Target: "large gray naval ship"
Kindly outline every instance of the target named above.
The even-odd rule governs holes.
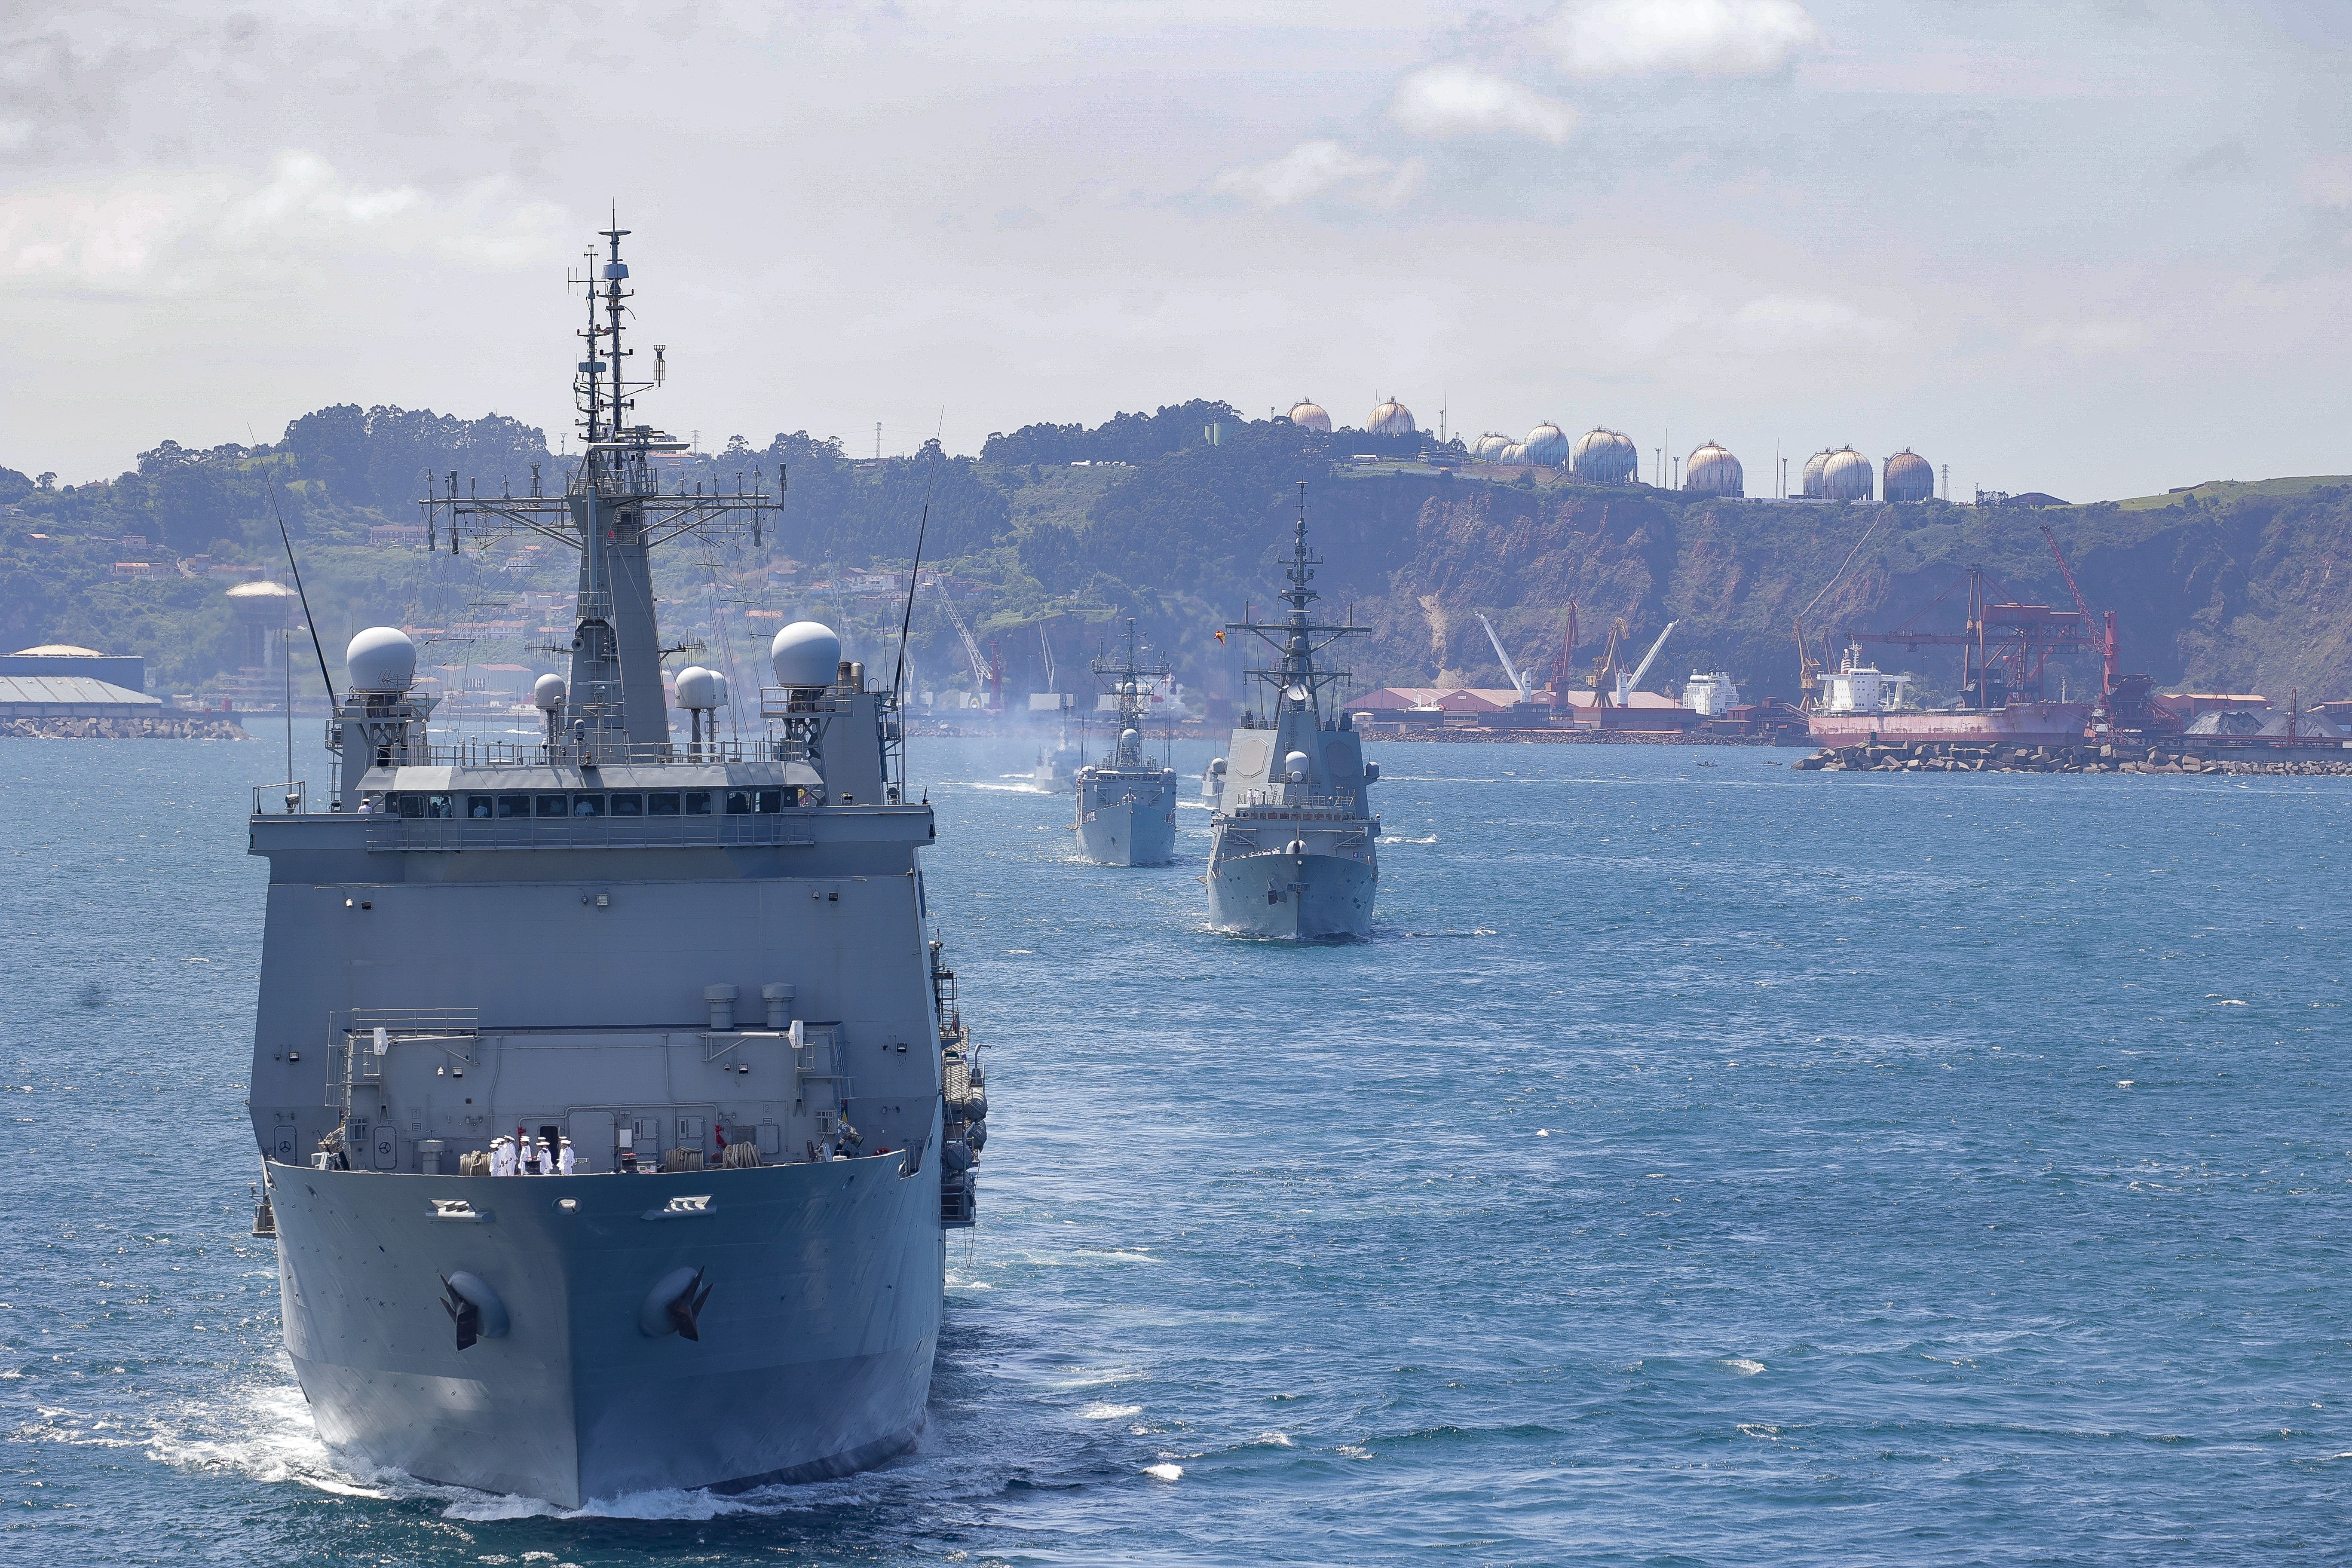
[[[1117,738],[1108,762],[1081,768],[1076,776],[1077,803],[1075,827],[1084,857],[1099,865],[1159,866],[1173,860],[1178,785],[1172,765],[1147,755],[1142,735],[1149,679],[1170,673],[1164,660],[1149,667],[1139,660],[1133,618],[1129,619],[1124,660],[1108,655],[1096,658],[1092,667],[1097,677],[1109,677],[1116,711]]]
[[[563,496],[432,500],[452,531],[527,527],[580,552],[571,679],[541,678],[544,744],[433,743],[408,638],[382,627],[353,638],[328,737],[340,760],[327,811],[292,786],[257,790],[249,847],[270,865],[250,1103],[268,1193],[256,1229],[275,1226],[286,1344],[322,1436],[361,1460],[433,1480],[576,1504],[633,1491],[816,1477],[869,1465],[909,1446],[922,1426],[942,1308],[945,1230],[972,1224],[985,1089],[927,917],[919,851],[936,836],[929,805],[907,798],[898,702],[813,621],[777,634],[762,738],[671,742],[648,554],[661,540],[735,526],[778,503],[763,494],[665,491],[658,458],[685,446],[627,418],[646,384],[625,377],[625,267],[615,226],[595,274],[577,385],[586,445]]]
[[[1315,655],[1342,637],[1366,634],[1368,627],[1313,624],[1307,607],[1319,596],[1309,585],[1321,558],[1307,550],[1303,497],[1283,598],[1290,606],[1279,623],[1234,622],[1225,628],[1258,636],[1281,655],[1276,667],[1247,671],[1269,691],[1267,713],[1245,712],[1231,737],[1227,755],[1211,763],[1203,791],[1213,808],[1211,853],[1207,876],[1212,924],[1220,929],[1265,937],[1315,939],[1369,935],[1377,889],[1379,820],[1370,814],[1368,785],[1378,778],[1378,766],[1362,759],[1360,739],[1337,700],[1349,673],[1318,668]]]

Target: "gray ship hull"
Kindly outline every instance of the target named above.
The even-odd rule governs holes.
[[[1310,940],[1370,936],[1378,879],[1376,868],[1363,860],[1344,856],[1307,853],[1271,852],[1234,856],[1215,864],[1208,878],[1212,923],[1216,929],[1261,937]]]
[[[1093,863],[1114,866],[1161,866],[1174,860],[1176,792],[1172,775],[1154,775],[1148,780],[1132,783],[1097,776],[1082,780],[1076,828],[1082,855]]]
[[[565,1507],[645,1489],[823,1477],[868,1466],[911,1445],[920,1431],[941,1315],[944,1255],[936,1158],[908,1177],[894,1153],[849,1161],[655,1175],[454,1177],[270,1165],[286,1341],[321,1436],[341,1449],[424,1479],[531,1496]],[[639,1321],[649,1291],[679,1268],[702,1269],[709,1289],[694,1340],[646,1333]],[[488,1284],[508,1313],[507,1332],[457,1350],[442,1279],[462,1270]],[[436,1205],[462,1198],[483,1218],[449,1219]]]

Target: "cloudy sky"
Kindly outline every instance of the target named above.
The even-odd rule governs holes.
[[[643,340],[668,344],[674,379],[642,412],[708,443],[801,428],[895,452],[941,426],[952,450],[1034,419],[1076,420],[1206,395],[1259,414],[1308,394],[1354,423],[1386,392],[1456,433],[1607,424],[1678,453],[1718,437],[1768,494],[1772,457],[1851,442],[1876,458],[1907,446],[1950,468],[1951,485],[2120,497],[2210,479],[2352,471],[2344,367],[2352,346],[2352,5],[2275,0],[1571,0],[1493,6],[1138,0],[844,3],[168,4],[18,0],[0,16],[0,464],[76,480],[114,473],[152,443],[272,439],[290,416],[332,401],[509,413],[562,428],[578,309],[563,280],[614,200],[632,237]]]

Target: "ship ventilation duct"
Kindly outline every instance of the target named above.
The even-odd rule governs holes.
[[[766,1005],[766,1026],[770,1031],[783,1032],[791,1028],[793,1009],[796,994],[795,987],[790,984],[775,983],[763,985],[761,994]]]
[[[739,994],[739,988],[732,984],[712,984],[705,986],[704,994],[709,1009],[710,1029],[717,1033],[731,1032],[735,1026],[735,1002]]]

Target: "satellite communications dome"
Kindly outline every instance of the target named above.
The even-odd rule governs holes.
[[[1303,428],[1327,434],[1333,429],[1332,420],[1327,411],[1309,399],[1303,397],[1286,414],[1289,422]]]
[[[1576,478],[1591,484],[1633,484],[1638,481],[1639,452],[1633,441],[1622,433],[1597,426],[1577,439],[1570,453],[1570,466]]]
[[[1522,445],[1526,461],[1550,466],[1559,466],[1567,460],[1570,450],[1570,443],[1564,433],[1553,423],[1546,421],[1530,431]]]
[[[1870,460],[1850,446],[1825,455],[1821,479],[1823,499],[1842,500],[1868,500],[1874,494],[1874,469]]]
[[[537,679],[532,689],[532,702],[539,710],[551,714],[561,710],[567,694],[567,686],[562,676],[549,672]]]
[[[1882,475],[1885,499],[1891,502],[1918,502],[1934,499],[1937,488],[1934,471],[1928,461],[1907,448],[1887,458]]]
[[[691,710],[706,710],[717,708],[723,700],[716,684],[720,679],[715,672],[699,666],[689,666],[677,672],[675,683],[677,704]]]
[[[1134,729],[1129,728],[1122,730],[1119,741],[1120,747],[1131,750],[1139,743],[1139,733]]]
[[[836,680],[841,656],[840,640],[831,628],[814,621],[798,621],[782,628],[772,642],[772,665],[780,686],[803,689],[829,687]]]
[[[353,689],[370,693],[394,693],[406,690],[412,685],[415,668],[415,647],[409,637],[396,627],[379,626],[364,629],[352,637],[347,648],[346,662],[347,679]]]
[[[1718,443],[1711,440],[1691,453],[1685,465],[1683,489],[1690,492],[1734,497],[1744,497],[1744,471],[1737,457]]]
[[[1372,411],[1367,427],[1370,434],[1388,437],[1410,436],[1416,433],[1417,426],[1410,410],[1391,396],[1381,402]]]
[[[1474,459],[1487,461],[1498,460],[1502,451],[1512,443],[1507,436],[1497,432],[1487,432],[1480,436],[1469,449]]]

